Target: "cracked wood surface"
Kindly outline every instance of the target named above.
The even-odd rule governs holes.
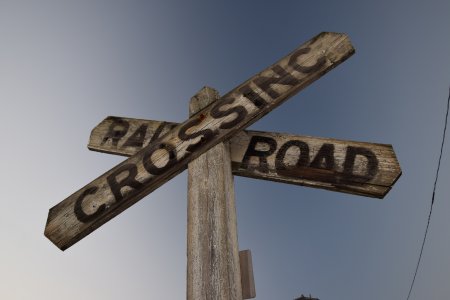
[[[206,300],[210,299],[225,300],[243,300],[242,294],[240,270],[234,186],[228,142],[221,142],[188,164],[188,213],[187,236],[187,300]],[[190,100],[189,111],[191,115],[202,109],[219,98],[217,91],[206,86]]]

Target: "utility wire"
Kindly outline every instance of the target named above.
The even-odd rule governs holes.
[[[438,163],[433,189],[432,198],[431,204],[429,212],[427,224],[418,260],[412,281],[407,298],[407,300],[409,300],[415,281],[417,275],[423,252],[424,247],[426,240],[430,223],[433,208],[435,197],[435,192],[438,179],[443,149],[445,141],[449,110],[450,102],[450,86],[449,88],[449,94],[447,102],[447,108],[446,112],[444,129],[442,139],[439,158]]]

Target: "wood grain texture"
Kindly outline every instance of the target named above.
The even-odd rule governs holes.
[[[239,257],[241,272],[242,291],[243,299],[251,299],[256,297],[256,292],[253,271],[252,256],[250,250],[243,250],[239,252]]]
[[[371,197],[382,198],[386,195],[401,175],[401,169],[392,146],[385,144],[369,143],[305,136],[298,136],[286,134],[258,132],[254,131],[248,132],[243,131],[233,137],[231,150],[233,171],[235,175],[282,182]],[[272,154],[265,157],[263,164],[260,157],[253,156],[245,163],[244,158],[250,142],[254,136],[262,137],[261,147],[268,147],[266,141],[274,140],[277,148]]]
[[[187,300],[207,300],[211,299],[224,300],[241,300],[242,296],[236,218],[233,176],[231,170],[231,164],[228,141],[218,144],[188,164],[188,214],[187,237]],[[194,114],[219,98],[217,91],[206,87],[190,100],[190,115]]]
[[[243,130],[230,138],[232,169],[234,175],[299,185],[378,198],[383,198],[392,187],[401,174],[401,169],[392,146],[386,144],[370,143],[278,133]],[[108,117],[92,130],[88,146],[91,150],[127,156],[133,155],[146,145],[158,134],[163,134],[177,125],[177,123],[116,117]],[[373,176],[363,176],[368,174],[368,158],[361,154],[356,155],[352,169],[345,172],[344,165],[349,163],[348,147],[365,149],[374,155],[378,163]],[[326,168],[326,164],[311,165],[324,145],[332,145],[332,158],[323,156],[323,161],[327,159],[333,161],[332,168]],[[250,155],[249,149],[263,152],[269,150],[268,142],[273,143],[274,147],[272,153],[262,158],[256,155]],[[133,144],[129,141],[140,127],[146,129],[140,137],[139,143]],[[298,163],[303,154],[300,148],[302,144],[306,144],[309,159],[302,164]],[[120,132],[115,144],[108,136],[114,136],[115,129]],[[123,124],[127,124],[128,130],[123,131]],[[292,145],[288,150],[285,145]],[[244,163],[247,158],[249,163]]]
[[[44,234],[60,249],[66,249],[120,213],[184,170],[188,163],[217,144],[224,141],[262,117],[281,104],[287,99],[304,88],[341,63],[355,52],[346,34],[332,33],[321,33],[298,48],[293,52],[270,67],[254,76],[225,95],[216,102],[208,106],[145,147],[140,151],[97,178],[61,202],[50,209]]]

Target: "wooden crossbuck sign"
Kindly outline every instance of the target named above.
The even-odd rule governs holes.
[[[191,117],[181,124],[123,118],[109,117],[99,124],[92,132],[89,144],[91,150],[123,155],[130,157],[50,209],[44,234],[61,250],[66,249],[141,199],[185,169],[189,163],[188,246],[188,276],[187,299],[247,299],[255,296],[251,272],[251,254],[245,251],[238,254],[232,173],[237,175],[296,184],[380,198],[384,197],[400,175],[401,171],[391,145],[354,142],[242,130],[341,63],[355,52],[346,34],[325,32],[316,36],[273,65],[249,79],[220,98],[212,89],[205,88],[191,100],[190,109]],[[220,254],[217,261],[209,261],[213,250]],[[202,268],[209,263],[212,274]]]
[[[302,45],[292,53],[273,65],[232,90],[216,102],[201,110],[141,150],[50,209],[45,231],[45,235],[63,251],[129,207],[185,169],[188,163],[217,144],[228,139],[238,132],[256,121],[282,103],[288,98],[307,86],[345,60],[355,52],[346,34],[322,33]]]

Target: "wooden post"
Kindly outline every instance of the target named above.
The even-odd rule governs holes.
[[[242,300],[242,294],[236,219],[233,177],[231,170],[231,163],[228,141],[217,145],[192,162],[188,166],[188,214],[187,237],[187,300]],[[189,109],[191,116],[219,98],[217,91],[211,88],[205,87],[195,96],[191,100]]]

